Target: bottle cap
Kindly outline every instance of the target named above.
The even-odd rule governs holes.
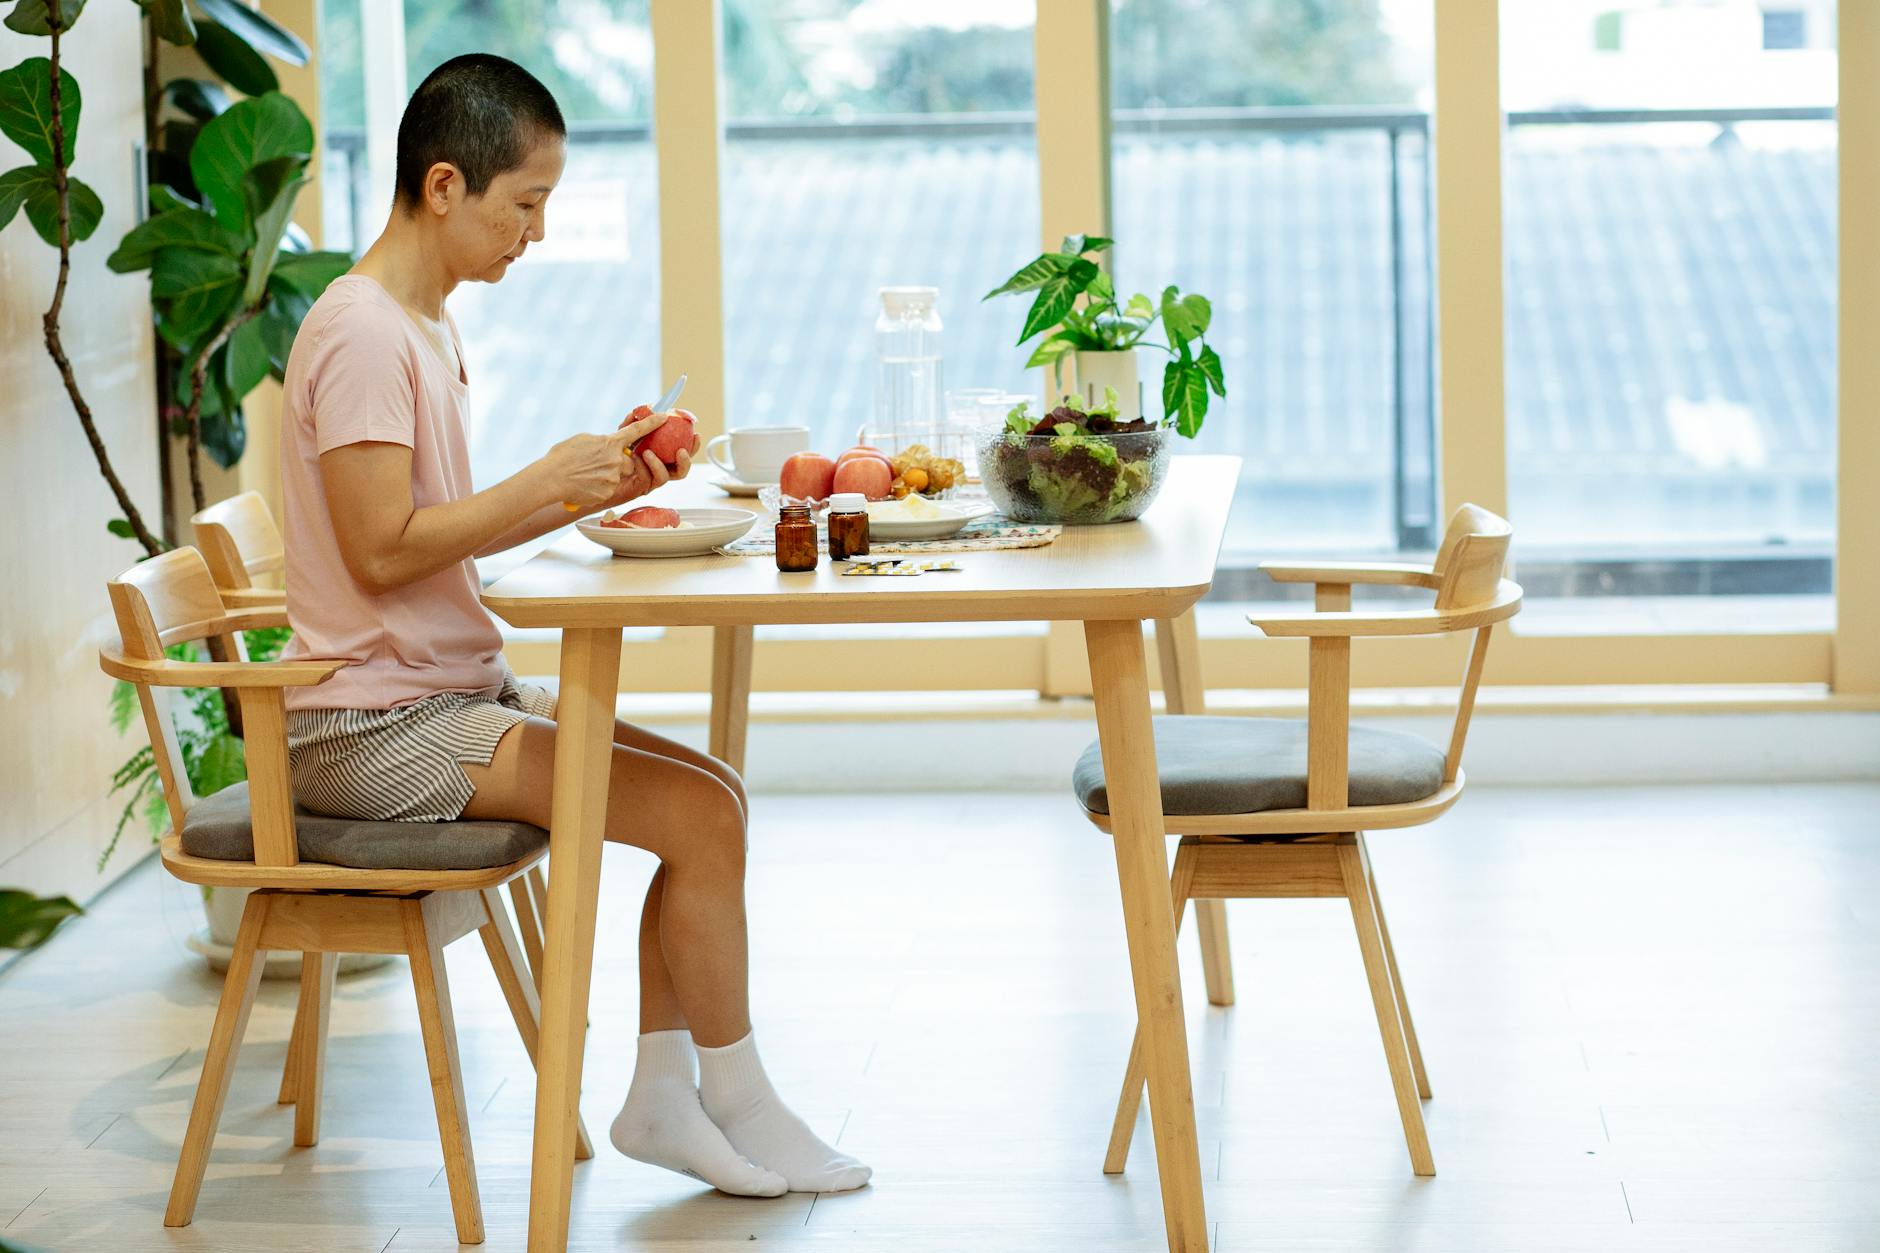
[[[845,493],[834,493],[830,498],[829,508],[831,512],[843,513],[866,512],[866,497],[863,493],[847,492]]]
[[[925,312],[932,309],[937,300],[937,288],[930,286],[888,286],[880,289],[879,294],[884,310],[891,315],[899,316],[912,312]]]

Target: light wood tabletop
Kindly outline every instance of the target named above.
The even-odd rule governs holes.
[[[576,1126],[622,627],[710,625],[715,630],[713,750],[740,765],[753,629],[766,624],[1033,620],[1084,622],[1133,979],[1149,1068],[1150,1106],[1169,1248],[1186,1253],[1208,1248],[1152,726],[1142,624],[1158,621],[1164,665],[1192,655],[1192,608],[1212,582],[1240,468],[1237,457],[1177,456],[1159,497],[1139,522],[1068,529],[1047,548],[958,553],[961,572],[902,579],[840,577],[826,559],[814,573],[782,574],[768,557],[618,558],[574,532],[487,588],[482,599],[491,611],[514,626],[559,628],[562,640],[538,1079],[532,1168],[529,1249],[557,1253],[567,1248]],[[659,504],[727,504],[705,483],[682,482],[660,490]],[[1175,686],[1198,690],[1197,676],[1186,673]]]

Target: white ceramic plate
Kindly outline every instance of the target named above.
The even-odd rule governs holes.
[[[953,506],[943,502],[935,502],[934,508],[944,511],[942,517],[923,519],[897,520],[870,518],[869,537],[886,541],[920,541],[941,539],[955,535],[971,521],[991,511],[991,505],[983,503],[964,506]]]
[[[748,483],[737,480],[721,473],[712,479],[713,485],[731,497],[756,498],[764,488],[775,485],[764,483]]]
[[[682,523],[690,523],[690,527],[670,528],[630,528],[608,527],[586,520],[576,523],[580,533],[618,556],[652,558],[696,556],[710,554],[718,547],[741,538],[757,522],[757,515],[747,510],[728,508],[683,508],[678,510]]]

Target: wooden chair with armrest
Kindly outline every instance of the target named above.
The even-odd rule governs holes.
[[[284,570],[284,540],[263,495],[249,490],[216,503],[192,516],[194,537],[224,605],[230,608],[283,608],[286,594],[283,588],[256,586],[254,576],[281,574]],[[528,966],[539,997],[541,987],[547,893],[544,869],[538,864],[507,884]],[[282,1104],[292,1103],[297,1060],[303,1037],[302,1023],[297,1019],[284,1070],[279,1099]],[[234,645],[239,651],[223,654],[232,659],[248,659],[238,633]]]
[[[1432,565],[1340,563],[1261,565],[1275,581],[1315,584],[1315,612],[1253,615],[1249,620],[1269,636],[1309,639],[1307,719],[1166,717],[1155,719],[1156,751],[1168,833],[1181,835],[1170,885],[1178,928],[1188,900],[1341,896],[1349,902],[1412,1165],[1417,1176],[1436,1173],[1419,1104],[1431,1094],[1363,832],[1425,824],[1452,807],[1465,785],[1460,761],[1493,626],[1519,612],[1522,589],[1504,577],[1512,531],[1505,519],[1466,503],[1455,512]],[[1460,633],[1475,632],[1462,680],[1457,715],[1446,750],[1412,734],[1349,725],[1350,653],[1353,638]],[[1131,1051],[1104,1167],[1107,1174],[1123,1171],[1148,1068],[1140,1028]],[[1431,608],[1353,613],[1352,586],[1361,583],[1430,589],[1435,595]],[[1090,821],[1107,832],[1109,821],[1100,750],[1093,743],[1076,766],[1073,783]]]
[[[317,817],[295,809],[287,763],[284,690],[323,682],[342,665],[335,662],[180,662],[166,658],[166,646],[218,638],[233,657],[238,631],[282,624],[279,608],[228,609],[197,550],[182,547],[141,563],[107,585],[120,639],[99,652],[103,670],[136,686],[173,827],[161,843],[161,862],[171,874],[195,885],[253,889],[246,903],[164,1217],[168,1227],[190,1223],[262,968],[261,952],[302,951],[299,1046],[295,1061],[295,1145],[317,1143],[330,1001],[338,952],[399,952],[410,958],[457,1232],[464,1243],[481,1242],[483,1228],[442,948],[472,931],[479,933],[532,1061],[536,1053],[540,1005],[498,890],[527,873],[546,853],[546,832],[514,822],[368,823]],[[168,697],[181,687],[234,689],[246,716],[247,782],[198,800],[184,770]],[[592,1156],[582,1129],[576,1155]]]

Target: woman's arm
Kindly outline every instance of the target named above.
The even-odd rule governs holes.
[[[489,556],[528,542],[542,535],[606,509],[615,508],[649,492],[669,481],[684,478],[689,473],[691,457],[682,449],[675,467],[670,471],[649,452],[641,454],[644,460],[631,459],[616,498],[572,513],[560,501],[541,507],[475,553],[477,557]],[[691,454],[697,453],[699,441],[695,438]]]
[[[339,445],[320,455],[321,476],[340,551],[349,572],[370,593],[377,596],[429,577],[483,551],[530,520],[545,517],[550,506],[569,516],[559,502],[569,499],[586,510],[617,500],[636,460],[627,454],[629,446],[660,424],[664,417],[632,423],[606,435],[575,435],[557,444],[542,458],[488,489],[446,504],[416,508],[412,498],[411,448],[394,442],[362,442]]]

